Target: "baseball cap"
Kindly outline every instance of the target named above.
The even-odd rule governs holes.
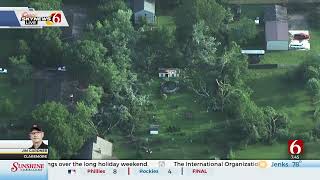
[[[38,125],[33,125],[31,129],[30,130],[31,133],[34,129],[35,130],[42,131],[42,128]]]

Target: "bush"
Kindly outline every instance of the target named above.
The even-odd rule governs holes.
[[[305,69],[304,76],[307,80],[313,78],[317,78],[315,79],[319,78],[319,72],[316,67],[312,66],[309,66]]]
[[[307,83],[307,88],[310,93],[314,96],[320,92],[320,84],[319,82],[316,78],[312,78],[308,80]]]
[[[179,127],[175,126],[168,126],[170,127],[166,128],[166,131],[170,133],[174,133],[182,131],[181,130]]]

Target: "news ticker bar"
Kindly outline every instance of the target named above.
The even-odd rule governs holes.
[[[33,28],[54,27],[68,27],[69,25],[63,11],[59,10],[53,11],[37,11],[31,8],[25,7],[0,7],[0,28],[28,28],[32,29]]]
[[[0,179],[15,180],[32,177],[33,180],[59,179],[78,180],[86,179],[97,180],[105,180],[106,177],[111,177],[113,180],[133,177],[142,179],[152,177],[153,180],[160,179],[165,177],[166,179],[183,177],[185,179],[198,177],[202,179],[206,177],[213,179],[257,179],[261,180],[280,179],[288,179],[292,180],[297,179],[301,180],[301,176],[307,179],[317,179],[320,168],[320,160],[275,160],[238,160],[234,161],[230,160],[216,160],[212,161],[202,160],[140,160],[68,160],[54,161],[50,160],[46,161],[32,161],[28,160],[20,161],[0,161]]]

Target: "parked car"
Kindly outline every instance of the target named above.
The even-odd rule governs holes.
[[[0,74],[7,74],[7,69],[1,68],[0,69]]]
[[[300,33],[298,34],[294,34],[294,37],[292,37],[296,40],[303,40],[310,39],[310,36],[308,34]]]
[[[65,72],[66,71],[66,67],[65,66],[62,66],[58,67],[59,68],[56,70],[61,71]]]

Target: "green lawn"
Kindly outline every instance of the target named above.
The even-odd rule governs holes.
[[[287,69],[276,69],[274,70],[251,70],[252,76],[256,77],[249,81],[249,85],[253,91],[252,97],[259,106],[271,106],[280,111],[287,113],[291,121],[291,130],[295,132],[303,132],[309,130],[313,128],[314,124],[312,117],[314,109],[311,103],[311,97],[310,97],[302,84],[295,82],[290,82],[286,79],[287,73],[286,75]]]
[[[175,21],[173,17],[171,16],[158,16],[157,19],[158,24],[161,26],[174,26],[175,28]]]
[[[225,119],[222,113],[207,112],[203,105],[196,101],[196,97],[192,93],[185,90],[181,90],[174,94],[168,95],[167,99],[161,98],[160,92],[160,81],[158,79],[152,83],[150,87],[146,87],[146,91],[151,93],[153,95],[149,98],[155,105],[155,109],[150,114],[155,116],[157,120],[156,123],[160,125],[160,135],[148,135],[148,123],[144,130],[141,134],[140,137],[149,139],[153,154],[144,158],[157,159],[208,159],[210,156],[220,154],[220,148],[214,147],[214,144],[204,144],[200,134],[205,133],[210,129],[214,127],[216,123],[221,123]],[[131,158],[135,156],[135,153],[131,153],[127,154],[128,148],[134,148],[129,146],[125,146],[125,141],[118,140],[118,145],[127,147],[125,148],[119,148],[116,152],[117,157],[121,159]],[[169,126],[175,126],[181,129],[181,131],[176,133],[170,133],[166,131]],[[191,113],[193,117],[187,118],[185,113]],[[150,124],[155,122],[150,121]]]
[[[313,116],[314,108],[311,102],[311,97],[307,92],[303,84],[298,82],[292,82],[285,78],[289,69],[272,69],[270,70],[250,70],[251,78],[248,85],[252,88],[253,92],[252,96],[255,102],[260,106],[271,106],[280,111],[287,113],[291,123],[289,128],[291,133],[297,133],[297,134],[310,131],[314,127],[315,123],[312,117]],[[311,51],[290,51],[268,52],[263,58],[261,63],[294,64],[300,64],[312,53],[320,54],[320,31],[315,30],[311,30]],[[284,143],[268,145],[259,144],[248,146],[247,149],[235,151],[238,159],[287,159],[288,157],[286,150],[288,144]],[[318,142],[306,143],[306,148],[307,150],[304,158],[309,159],[320,159],[320,154],[318,150],[320,145]]]

